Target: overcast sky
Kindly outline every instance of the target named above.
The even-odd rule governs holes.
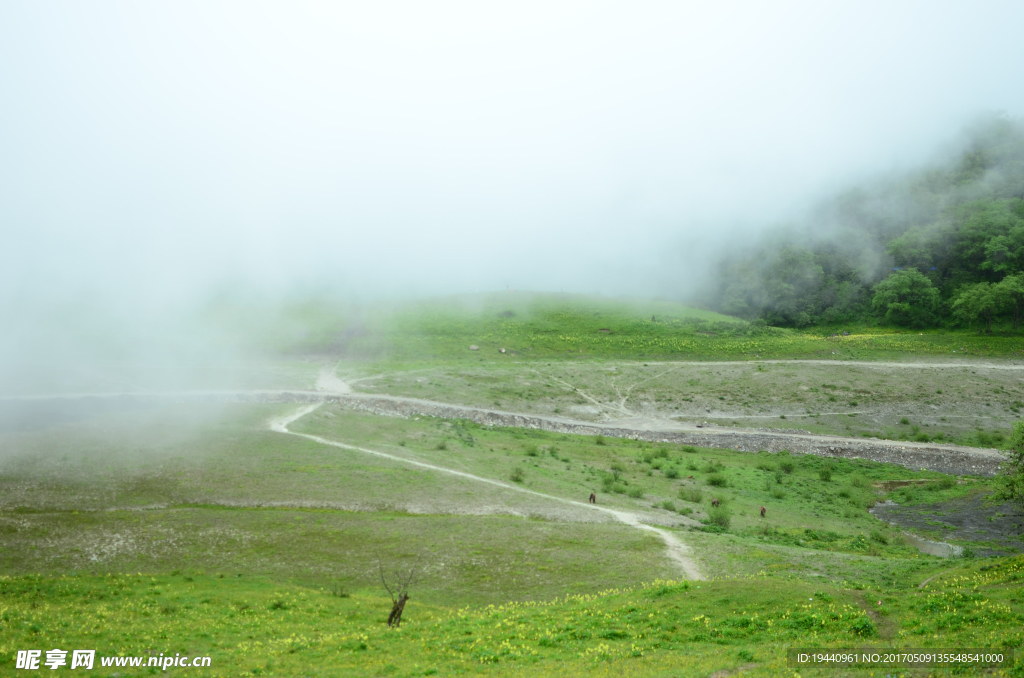
[[[271,290],[327,282],[361,297],[514,288],[677,296],[712,247],[727,245],[736,228],[770,224],[800,210],[809,200],[864,176],[921,163],[981,112],[1023,112],[1024,2],[979,2],[521,2],[67,2],[25,1],[0,4],[0,201],[2,292],[9,304],[74,304],[81,299],[154,308],[201,292],[224,280]]]

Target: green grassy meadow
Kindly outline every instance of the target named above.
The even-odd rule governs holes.
[[[273,354],[333,354],[345,357],[402,363],[429,360],[485,361],[532,358],[585,357],[651,359],[743,360],[789,358],[862,359],[897,359],[909,356],[1024,358],[1024,340],[1006,326],[987,336],[974,330],[910,330],[862,324],[800,330],[769,327],[675,302],[512,291],[496,293],[447,297],[409,302],[356,306],[329,300],[287,304],[274,308],[227,305],[210,308],[207,318],[249,347]]]
[[[291,428],[418,461],[440,464],[549,495],[551,499],[491,487],[265,430],[265,419],[294,405],[232,405],[217,411],[185,406],[173,412],[120,415],[3,435],[4,449],[26,451],[2,464],[0,526],[2,657],[30,647],[89,647],[105,654],[144,655],[150,651],[213,656],[211,669],[188,669],[196,675],[548,675],[605,674],[702,676],[743,666],[753,675],[779,675],[789,646],[886,644],[1020,646],[1020,558],[949,561],[921,554],[867,512],[867,506],[887,496],[882,482],[921,480],[921,502],[988,491],[989,480],[920,472],[878,463],[656,445],[627,440],[483,427],[462,421],[376,417],[325,404]],[[602,505],[631,511],[680,535],[711,581],[682,583],[657,537],[559,503],[557,497],[581,501],[593,488]],[[378,561],[422,567],[401,632],[382,626],[389,604],[377,579]],[[727,527],[716,521],[710,498],[719,498],[728,514]],[[121,447],[100,449],[102,440],[121,440]],[[923,590],[915,587],[935,573],[940,577]],[[170,424],[190,420],[184,431]]]
[[[293,676],[568,675],[701,676],[742,668],[750,676],[794,675],[785,662],[788,647],[1019,648],[1024,640],[1024,605],[1019,597],[1024,561],[1019,557],[985,564],[953,564],[922,588],[842,587],[798,581],[767,573],[744,579],[700,583],[660,581],[588,595],[565,595],[547,601],[472,608],[439,607],[411,600],[401,630],[389,630],[381,623],[389,601],[380,597],[278,583],[241,576],[225,577],[199,573],[80,575],[0,578],[1,656],[11,657],[16,649],[53,646],[97,649],[99,655],[146,656],[155,651],[213,657],[210,669],[188,669],[189,675]],[[801,675],[867,675],[860,671],[801,669]],[[1019,675],[1021,664],[989,674]],[[150,670],[118,670],[119,675],[149,675]],[[927,675],[960,675],[939,669]]]
[[[795,675],[785,662],[789,647],[1022,647],[1024,562],[1008,539],[987,538],[983,547],[1004,557],[971,557],[973,539],[946,530],[941,539],[968,548],[968,558],[945,559],[920,553],[904,533],[934,534],[889,526],[867,510],[887,498],[911,509],[969,500],[992,509],[993,479],[954,476],[865,461],[714,449],[499,427],[429,417],[387,418],[326,403],[290,425],[290,430],[389,455],[380,456],[268,430],[268,420],[296,410],[297,404],[182,399],[49,404],[0,419],[0,675],[8,675],[18,649],[90,648],[102,655],[190,654],[212,656],[212,667],[182,669],[182,675],[237,676],[624,675],[628,676]],[[1016,371],[966,367],[944,372],[847,363],[848,359],[901,361],[978,358],[1010,365],[1021,345],[1016,337],[953,333],[910,334],[863,327],[837,337],[760,327],[673,303],[509,293],[375,310],[309,305],[275,316],[223,315],[249,333],[288,320],[259,338],[264,362],[251,362],[235,387],[310,389],[325,364],[357,390],[593,420],[641,416],[745,426],[986,444],[1020,415],[1024,396]],[[683,581],[661,538],[586,506],[593,491],[600,507],[622,511],[681,540],[707,581]],[[400,631],[384,626],[390,604],[380,583],[381,564],[418,571]],[[757,358],[827,357],[828,363],[748,363]],[[150,668],[97,668],[99,675],[151,676]],[[212,370],[197,387],[228,387],[231,380]],[[800,675],[871,675],[867,672],[800,670]],[[431,464],[498,483],[428,469],[408,462]],[[1020,663],[992,675],[1024,675]],[[891,675],[948,675],[908,669]]]

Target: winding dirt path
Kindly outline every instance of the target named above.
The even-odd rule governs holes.
[[[638,516],[629,512],[594,505],[534,491],[522,487],[450,468],[409,459],[376,450],[355,446],[314,435],[290,431],[288,427],[291,423],[316,410],[323,403],[314,403],[303,407],[283,417],[273,419],[268,423],[272,431],[297,436],[325,445],[376,456],[430,470],[527,494],[534,495],[580,508],[599,511],[609,514],[628,526],[657,534],[665,544],[668,556],[677,564],[688,579],[695,580],[705,579],[691,556],[691,549],[671,532],[641,522]]]

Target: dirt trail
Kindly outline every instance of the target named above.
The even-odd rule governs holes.
[[[273,419],[268,423],[272,431],[303,437],[321,444],[364,453],[415,466],[515,491],[533,495],[585,509],[600,511],[611,515],[621,522],[632,527],[657,534],[666,545],[668,556],[676,562],[688,579],[699,580],[705,579],[691,556],[690,548],[669,531],[642,523],[638,517],[630,512],[598,506],[538,492],[515,485],[457,470],[414,460],[391,454],[327,439],[315,435],[289,431],[288,425],[317,409],[323,403],[316,403],[305,406],[286,416]]]
[[[783,365],[798,364],[806,365],[851,366],[875,368],[945,369],[950,368],[985,369],[1024,371],[1024,363],[956,362],[906,362],[884,361],[828,360],[799,359],[793,360],[778,359],[774,360],[726,361],[695,361],[682,363],[687,366],[725,366],[771,364],[779,364]],[[643,361],[648,365],[680,365],[680,361]]]

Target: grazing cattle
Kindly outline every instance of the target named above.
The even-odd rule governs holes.
[[[694,478],[695,477],[691,475],[687,477],[688,479],[693,480]]]
[[[716,508],[720,506],[720,502],[718,498],[713,498],[711,502],[712,506]]]
[[[596,504],[596,494],[592,492],[589,497],[589,503]]]
[[[760,515],[763,519],[765,517],[766,513],[766,509],[763,505],[760,509]]]

